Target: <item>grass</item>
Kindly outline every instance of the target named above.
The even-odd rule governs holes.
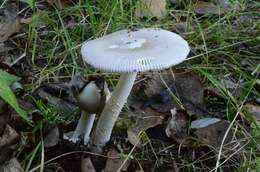
[[[83,42],[118,30],[127,28],[158,27],[174,31],[175,24],[181,21],[185,23],[187,31],[181,34],[189,43],[192,48],[192,54],[187,62],[177,67],[188,69],[201,76],[206,84],[217,89],[225,99],[224,108],[226,112],[226,119],[232,122],[230,128],[235,129],[241,136],[241,138],[237,138],[237,142],[241,144],[233,155],[228,156],[224,155],[228,148],[225,144],[225,150],[216,155],[214,151],[209,152],[209,156],[205,156],[195,160],[186,155],[176,154],[157,154],[158,150],[163,148],[149,141],[143,148],[143,153],[139,153],[127,154],[127,158],[131,157],[138,162],[141,168],[142,162],[149,157],[146,156],[151,154],[155,161],[154,171],[170,164],[174,162],[185,171],[210,170],[207,164],[218,162],[216,167],[222,172],[227,165],[233,166],[238,171],[242,171],[255,168],[259,162],[259,153],[256,154],[257,147],[259,147],[259,126],[255,126],[254,134],[249,132],[241,126],[237,118],[244,114],[248,115],[244,107],[245,100],[253,100],[253,97],[260,97],[259,93],[256,88],[257,84],[256,81],[259,76],[259,55],[259,50],[257,53],[257,46],[259,43],[259,37],[256,32],[259,31],[259,20],[250,21],[257,17],[257,10],[260,6],[259,2],[252,0],[248,1],[238,0],[232,0],[233,4],[230,10],[225,14],[220,16],[214,15],[196,15],[193,10],[193,4],[187,0],[182,2],[179,6],[168,5],[168,16],[164,19],[160,21],[152,19],[146,19],[142,20],[135,17],[135,6],[136,2],[132,0],[109,0],[87,1],[81,0],[63,9],[54,8],[43,15],[38,15],[36,10],[37,4],[31,5],[35,14],[32,23],[28,25],[25,38],[28,48],[28,52],[26,57],[29,62],[29,67],[34,72],[34,77],[28,85],[27,90],[30,92],[44,83],[62,81],[68,82],[71,75],[79,72],[87,77],[93,75],[97,76],[102,75],[109,79],[109,84],[114,83],[117,78],[105,73],[101,74],[90,66],[85,66],[81,60],[80,47]],[[28,155],[25,159],[23,165],[28,172],[33,162],[37,164],[42,163],[42,140],[39,140],[34,149]],[[226,87],[222,81],[226,79],[231,79],[237,83],[242,80],[245,84],[242,90],[240,96],[237,96]],[[46,107],[40,107],[41,110],[48,114],[57,113],[52,108]],[[53,120],[53,116],[49,116],[45,125],[49,125]],[[250,140],[246,143],[243,138]],[[226,160],[228,163],[221,163]],[[237,162],[244,162],[241,165]],[[172,146],[176,148],[177,144]]]

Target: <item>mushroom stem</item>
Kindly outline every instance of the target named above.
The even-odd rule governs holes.
[[[84,140],[84,145],[87,145],[89,141],[90,137],[90,135],[95,119],[96,114],[92,113],[94,114],[90,114],[86,115],[87,117],[87,121],[85,127],[86,125],[85,129]]]
[[[89,140],[89,135],[93,126],[93,125],[95,118],[95,114],[88,114],[84,111],[82,111],[81,114],[81,116],[78,123],[76,128],[71,139],[70,140],[74,143],[76,143],[79,139],[80,135],[83,135],[84,133],[84,143],[85,145],[85,141]]]
[[[137,73],[135,72],[133,73],[122,74],[116,87],[110,98],[106,104],[103,111],[102,112],[99,119],[93,136],[93,145],[103,147],[110,139],[111,133],[117,119],[122,109],[124,104],[125,104],[133,86]]]

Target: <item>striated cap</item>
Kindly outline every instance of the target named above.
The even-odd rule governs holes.
[[[88,41],[84,43],[81,49],[82,56],[84,61],[98,69],[105,71],[121,73],[140,72],[154,70],[160,70],[168,68],[172,66],[180,63],[184,61],[188,54],[190,50],[187,42],[179,35],[169,31],[161,29],[149,28],[144,29],[130,30],[123,30],[115,32],[94,40]]]

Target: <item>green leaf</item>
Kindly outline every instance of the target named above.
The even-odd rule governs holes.
[[[0,69],[0,81],[4,81],[9,87],[13,82],[16,82],[20,80],[20,78],[16,76],[10,74]]]
[[[0,69],[0,98],[1,98],[11,106],[22,118],[28,122],[29,122],[28,116],[27,115],[25,111],[20,108],[16,98],[10,87],[10,85],[14,82],[19,81],[19,78],[4,71]]]

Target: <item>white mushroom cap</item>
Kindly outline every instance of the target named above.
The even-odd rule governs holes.
[[[126,73],[165,69],[184,61],[188,54],[190,50],[187,42],[180,36],[172,32],[165,30],[161,29],[149,28],[133,30],[123,30],[112,33],[97,39],[85,42],[82,47],[81,52],[84,60],[91,65],[98,69],[110,72]]]

